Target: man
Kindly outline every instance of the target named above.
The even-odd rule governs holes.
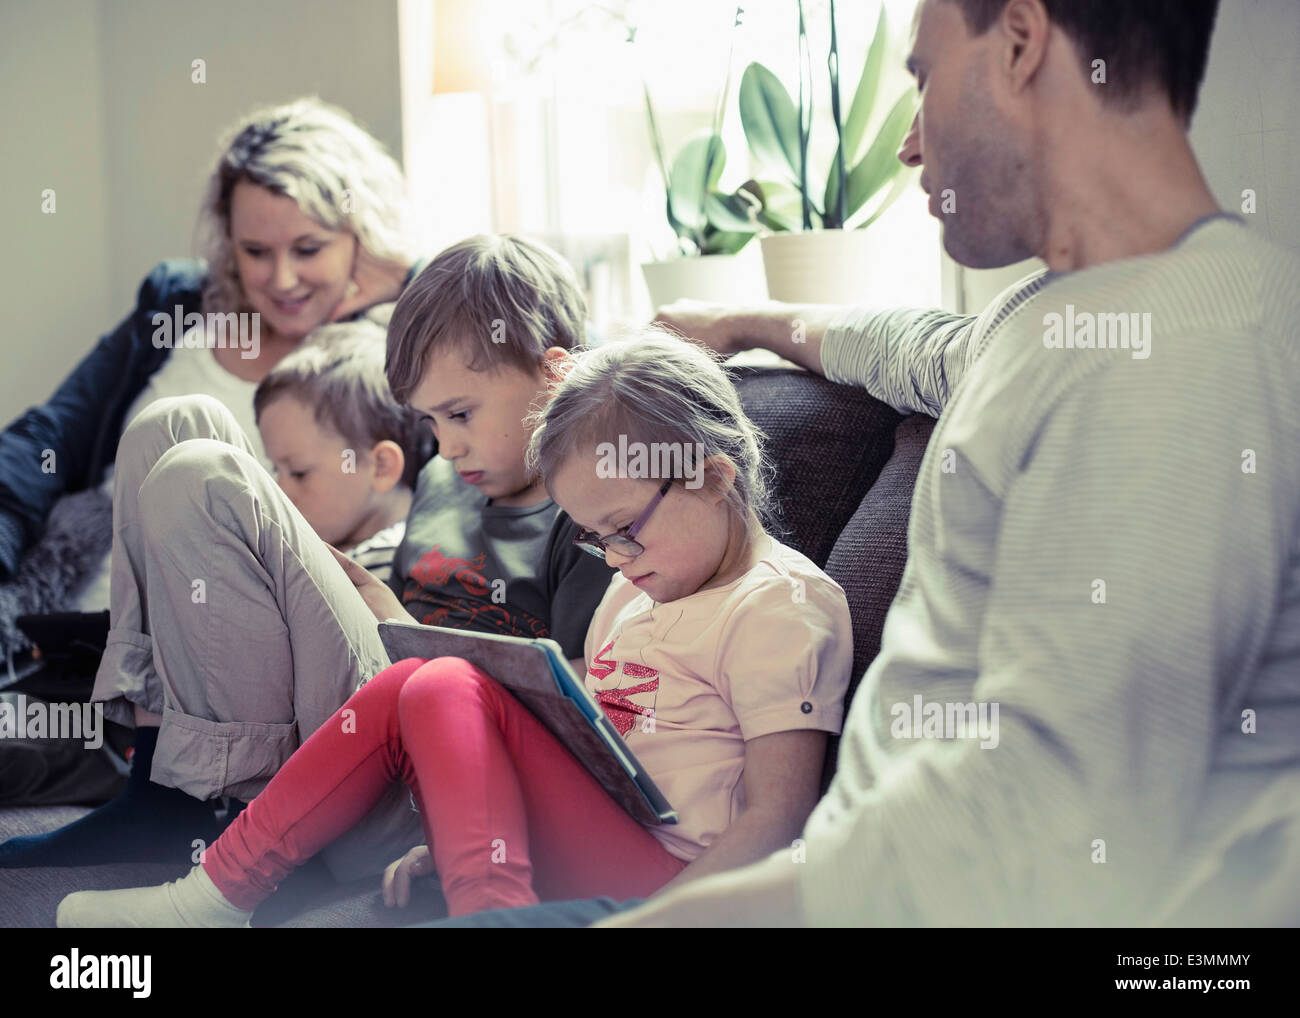
[[[1186,138],[1208,54],[1217,0],[1177,3],[1059,0],[922,0],[913,27],[909,60],[922,104],[899,158],[919,166],[950,255],[969,267],[998,267],[1037,254],[1049,270],[1017,285],[975,320],[929,312],[870,313],[773,306],[749,312],[675,304],[663,319],[720,350],[762,345],[837,380],[856,382],[897,408],[941,415],[916,482],[906,572],[845,727],[835,782],[806,825],[801,849],[684,886],[600,925],[1036,925],[1294,921],[1300,869],[1300,417],[1300,262],[1218,209]],[[900,720],[916,699],[944,708],[973,708],[998,725],[994,740],[943,727],[926,739]],[[489,914],[476,924],[583,922],[616,909],[601,902],[540,906],[531,917]],[[1213,917],[1210,899],[1237,912]]]

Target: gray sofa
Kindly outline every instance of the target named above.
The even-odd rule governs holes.
[[[878,650],[884,617],[896,591],[907,552],[907,526],[913,485],[934,421],[924,416],[903,417],[863,392],[799,370],[771,368],[733,368],[733,373],[746,410],[768,436],[767,451],[775,469],[773,484],[785,531],[783,539],[823,567],[847,592],[854,628],[854,691],[857,681]],[[443,902],[433,882],[424,883],[406,910],[386,910],[379,896],[377,878],[337,885],[319,864],[311,864],[290,877],[254,917],[254,926],[394,926],[445,915]],[[0,870],[0,926],[52,926],[58,901],[73,890],[118,888],[159,883],[180,876],[185,869],[155,864],[126,864],[95,867]],[[0,810],[0,840],[61,826],[86,811],[71,807]],[[832,776],[837,745],[832,739],[825,775],[826,784]]]

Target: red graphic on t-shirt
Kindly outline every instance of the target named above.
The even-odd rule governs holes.
[[[589,670],[592,675],[599,679],[603,679],[614,672],[617,667],[617,662],[604,656],[612,649],[613,641],[611,641],[597,653]]]
[[[481,553],[472,560],[456,557],[447,557],[442,554],[439,545],[433,545],[411,569],[410,577],[422,584],[444,586],[455,578],[467,592],[473,595],[482,596],[488,592],[489,585],[481,571],[486,563],[486,553]]]
[[[630,696],[647,693],[657,694],[659,682],[657,669],[630,662],[623,662],[622,673],[633,678],[646,678],[650,681],[624,688],[597,690],[594,696],[620,735],[626,737],[632,728],[638,716],[654,716],[654,707],[633,703]],[[613,640],[597,653],[588,671],[598,679],[604,679],[617,670],[619,663],[606,656],[612,650]]]
[[[411,568],[402,600],[422,624],[466,629],[532,638],[544,638],[550,635],[549,628],[542,620],[514,606],[509,607],[484,599],[492,587],[481,571],[486,563],[486,552],[481,553],[473,559],[445,556],[438,545],[433,545]],[[469,596],[460,596],[454,591],[457,585]]]

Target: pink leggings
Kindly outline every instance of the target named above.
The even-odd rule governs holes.
[[[534,717],[490,676],[460,658],[408,659],[390,666],[364,686],[296,751],[269,784],[208,850],[202,867],[229,902],[248,911],[258,906],[288,873],[361,820],[396,779],[407,783],[420,803],[423,827],[452,916],[554,900],[608,895],[615,898],[646,897],[676,875],[685,865],[617,805],[596,781]]]

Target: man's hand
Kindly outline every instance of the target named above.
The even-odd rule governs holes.
[[[396,300],[402,291],[410,266],[379,259],[369,253],[358,240],[350,284],[344,297],[331,313],[330,321],[335,322],[349,317],[374,305]]]
[[[401,859],[390,864],[385,870],[382,882],[382,892],[385,906],[404,908],[409,904],[411,886],[413,877],[431,875],[435,870],[434,862],[427,846],[421,845],[413,848]]]
[[[392,618],[416,621],[406,610],[390,588],[365,569],[332,546],[327,545],[378,621],[382,622]]]
[[[608,917],[594,924],[594,928],[741,928],[797,927],[804,923],[795,883],[797,863],[791,861],[789,852],[780,852],[750,866],[702,878],[652,898],[640,907]]]
[[[725,357],[751,349],[769,350],[781,358],[822,375],[821,342],[827,327],[843,312],[842,308],[825,305],[795,305],[769,301],[748,307],[732,306],[685,299],[674,302],[659,309],[655,321],[705,345]]]
[[[697,341],[725,356],[739,352],[744,347],[737,344],[731,309],[725,305],[690,299],[682,299],[659,308],[654,320],[656,324],[665,325],[686,337]]]

